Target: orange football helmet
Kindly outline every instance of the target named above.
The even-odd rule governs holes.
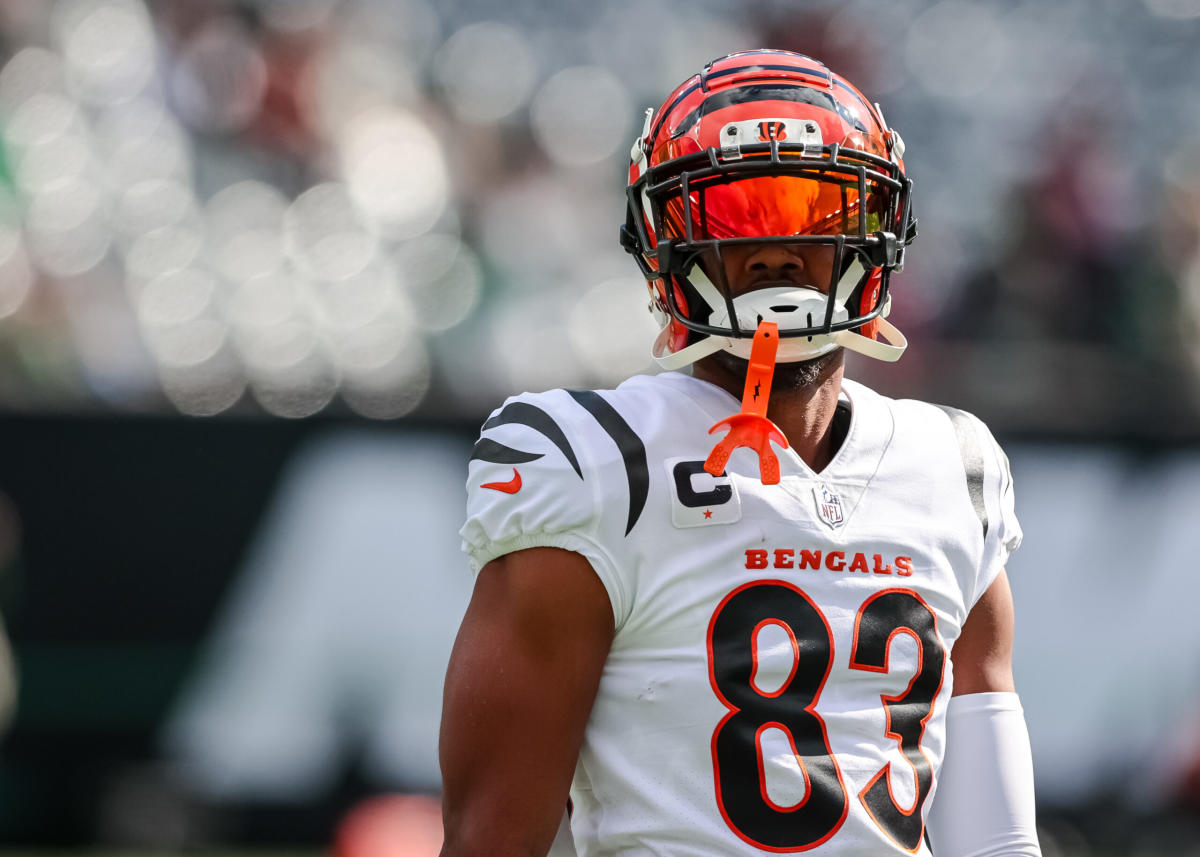
[[[648,280],[652,309],[663,327],[653,350],[657,362],[674,369],[721,349],[746,357],[758,323],[766,318],[779,324],[779,362],[810,359],[842,346],[885,360],[897,360],[907,343],[888,321],[890,273],[901,268],[905,249],[917,233],[910,200],[912,183],[904,172],[902,139],[854,86],[810,57],[784,51],[755,49],[714,60],[676,89],[658,110],[647,112],[644,129],[632,148],[627,191],[627,219],[620,237]],[[829,283],[785,283],[735,297],[726,281],[723,254],[732,244],[775,243],[797,248],[818,244],[834,255]]]

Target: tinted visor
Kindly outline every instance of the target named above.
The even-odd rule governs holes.
[[[690,205],[686,211],[679,191],[666,198],[663,208],[664,232],[669,237],[686,240],[690,213],[692,241],[758,237],[857,235],[860,230],[860,217],[865,213],[865,234],[881,230],[881,216],[888,206],[890,191],[869,180],[861,186],[856,178],[841,181],[830,175],[820,179],[795,176],[761,176],[734,180],[715,180],[704,183],[694,182],[689,185]]]

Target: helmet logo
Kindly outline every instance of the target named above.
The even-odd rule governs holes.
[[[769,121],[762,121],[758,123],[758,140],[764,142],[768,142],[772,140],[777,140],[782,141],[787,139],[787,132],[786,125],[783,121],[775,120]]]
[[[722,127],[719,137],[722,154],[732,154],[742,146],[785,141],[791,146],[800,146],[806,156],[819,154],[824,142],[819,124],[812,120],[784,117],[741,120],[727,123]]]

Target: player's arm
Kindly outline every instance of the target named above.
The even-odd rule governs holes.
[[[1015,688],[1012,669],[1012,657],[1014,634],[1014,609],[1012,596],[1006,572],[1001,572],[972,608],[951,653],[954,675],[953,696],[990,692],[1013,692]]]
[[[928,816],[928,830],[935,857],[1041,857],[1036,832],[1032,759],[1027,728],[1013,681],[1012,654],[1014,631],[1012,596],[1006,573],[1002,570],[972,609],[951,652],[954,676],[954,689],[947,716],[947,747],[934,801]]]
[[[533,548],[507,554],[487,563],[481,570],[451,656],[445,686],[440,744],[445,840],[441,857],[544,857],[559,826],[587,721],[615,630],[611,601],[587,559],[578,553],[552,548]]]

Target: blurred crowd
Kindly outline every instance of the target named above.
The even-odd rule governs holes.
[[[610,384],[651,366],[645,352],[653,331],[637,271],[617,246],[627,148],[643,111],[707,60],[736,49],[766,45],[809,52],[861,85],[906,137],[922,235],[897,286],[896,320],[914,342],[912,359],[893,371],[864,366],[863,375],[890,390],[970,406],[1005,428],[1033,432],[1180,437],[1200,430],[1200,107],[1192,95],[1200,83],[1200,0],[1057,0],[1053,3],[901,0],[706,2],[620,0],[612,3],[461,0],[6,0],[0,7],[0,408],[44,412],[103,410],[211,415],[229,411],[303,417],[324,411],[380,418],[417,414],[475,419],[509,390]]]

